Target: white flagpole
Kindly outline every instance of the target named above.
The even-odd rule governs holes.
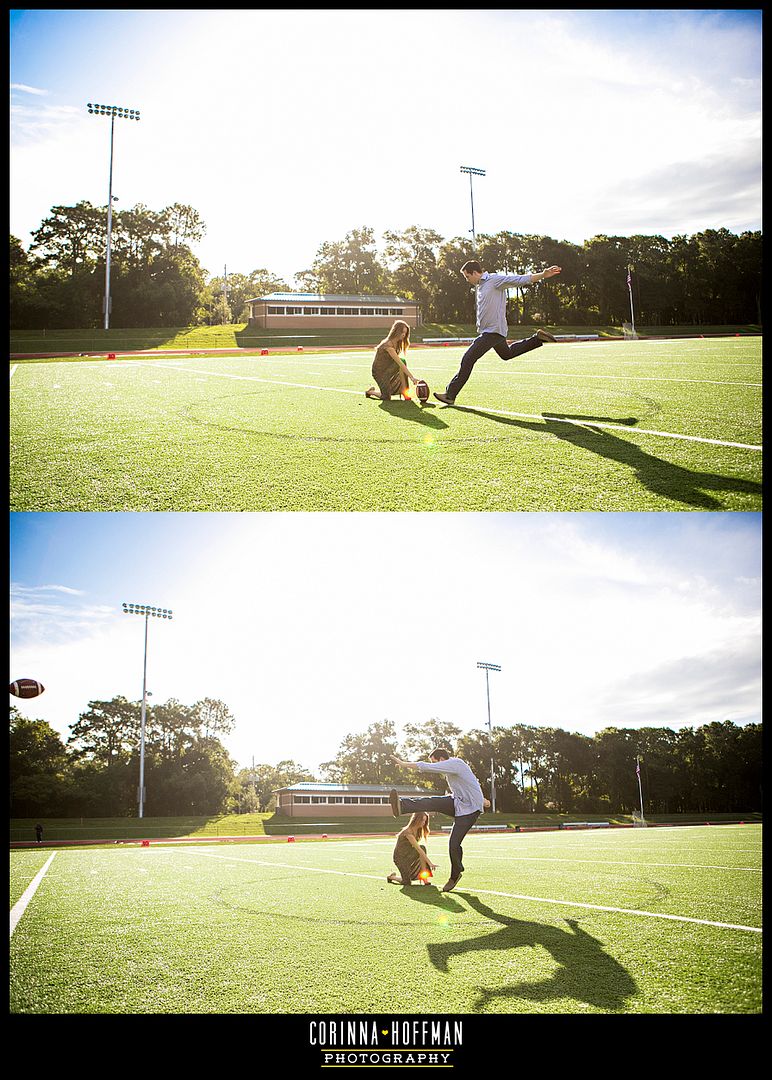
[[[644,813],[642,793],[641,785],[640,772],[640,766],[639,759],[640,758],[636,757],[636,770],[638,782],[639,792],[640,805],[641,809],[641,816],[642,822],[644,819]]]
[[[631,278],[631,267],[628,265],[627,282],[630,300],[631,320],[631,326],[633,334],[635,333],[634,311]]]

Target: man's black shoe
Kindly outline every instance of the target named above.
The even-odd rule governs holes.
[[[389,799],[394,817],[397,818],[400,816],[400,802],[398,794],[396,790],[392,789],[389,794]]]
[[[434,395],[436,399],[447,405],[452,405],[455,403],[455,399],[451,398],[447,395],[439,392],[435,392]]]
[[[442,888],[443,893],[452,891],[457,884],[462,874],[458,874],[456,877],[451,877]]]
[[[543,329],[538,329],[535,336],[543,343],[556,343],[557,338],[547,331]]]

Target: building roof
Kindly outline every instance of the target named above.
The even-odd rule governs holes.
[[[276,292],[249,299],[247,302],[264,301],[294,303],[308,303],[331,302],[343,304],[378,304],[389,305],[398,304],[402,305],[411,304],[418,306],[418,302],[393,296],[356,295],[340,294],[318,294],[290,292]]]
[[[404,785],[394,785],[390,783],[378,785],[364,784],[345,784],[300,782],[292,785],[274,790],[278,792],[314,793],[357,793],[386,794],[393,789],[403,794],[415,792],[426,793],[427,789]]]

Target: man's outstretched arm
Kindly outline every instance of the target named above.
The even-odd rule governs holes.
[[[408,762],[401,759],[396,755],[392,755],[392,760],[397,764],[402,767],[415,771],[419,771],[419,767],[418,763]]]
[[[535,272],[531,274],[532,283],[542,281],[561,273],[561,268],[554,265],[540,272]]]

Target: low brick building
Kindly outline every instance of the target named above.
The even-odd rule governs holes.
[[[367,817],[392,816],[389,800],[389,793],[394,787],[401,796],[424,796],[438,793],[427,788],[399,785],[336,784],[303,782],[276,790],[276,812],[290,817],[305,818],[316,816],[321,812],[330,817]]]
[[[392,296],[367,296],[278,292],[248,300],[249,310],[249,326],[257,328],[286,328],[292,330],[327,328],[382,328],[386,331],[396,319],[402,319],[412,328],[421,325],[421,311],[419,303]]]

